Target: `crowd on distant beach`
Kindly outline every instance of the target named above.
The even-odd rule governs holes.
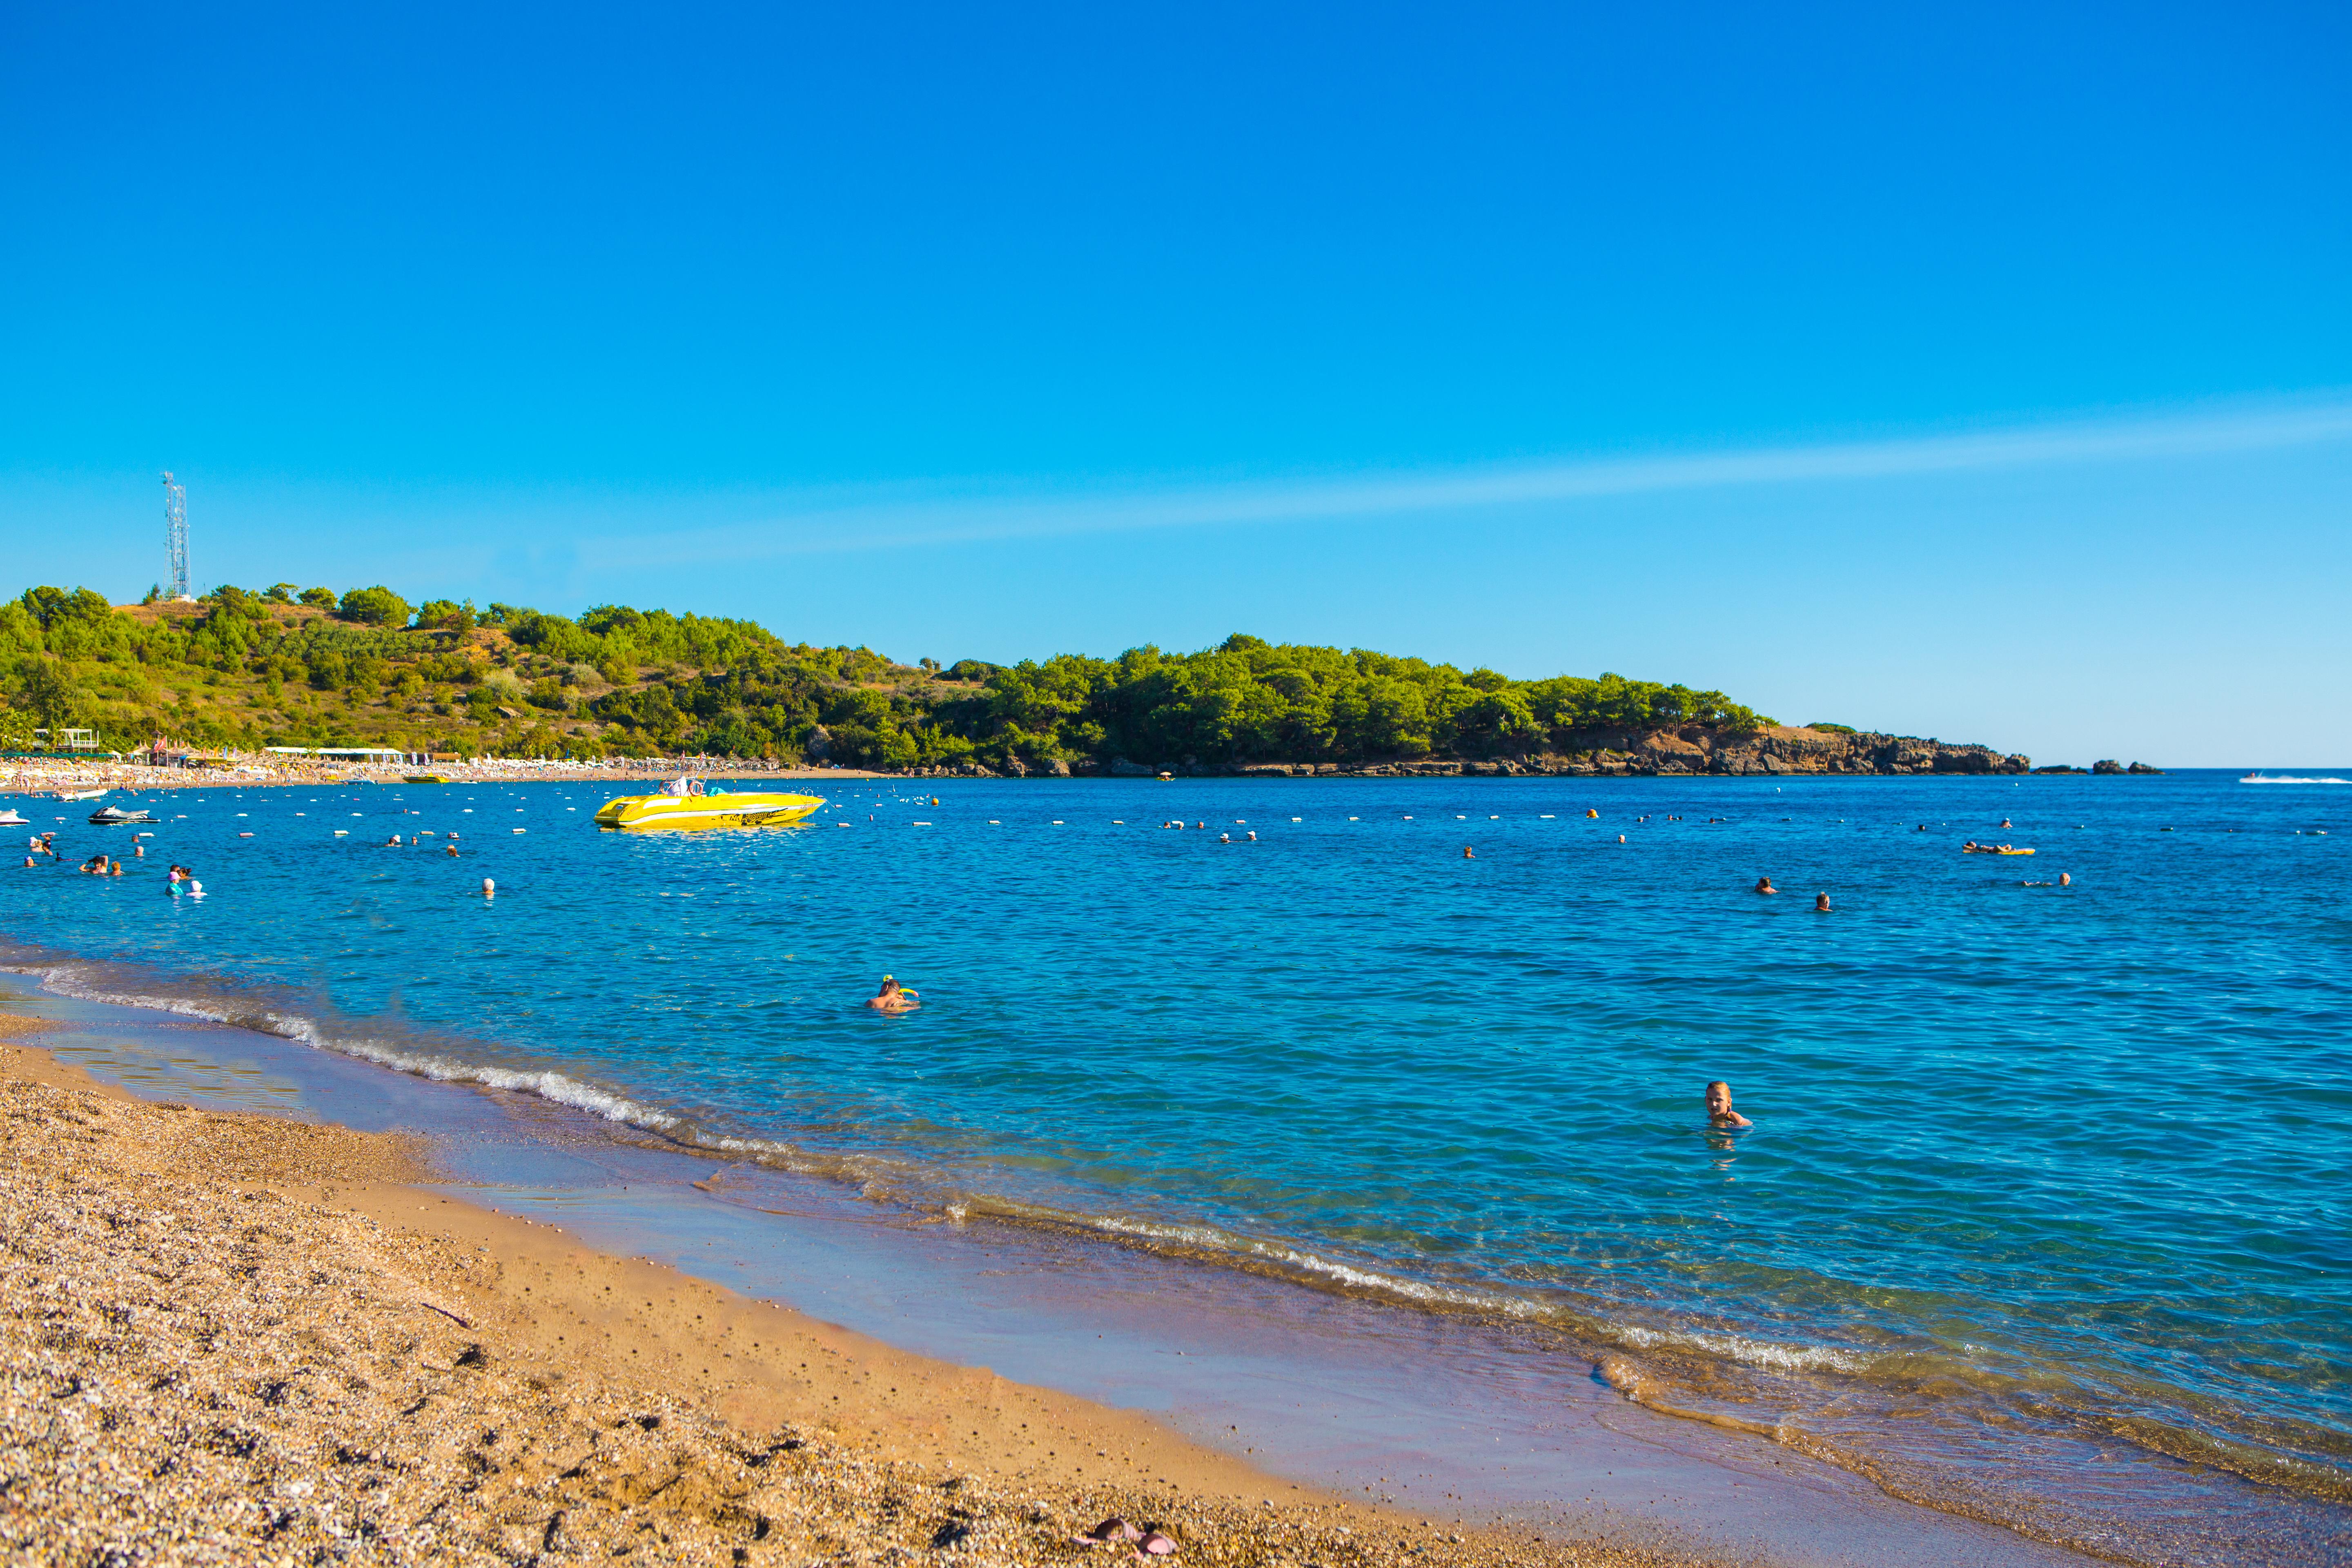
[[[315,786],[356,779],[379,784],[397,783],[418,772],[429,772],[456,783],[501,783],[641,779],[649,772],[724,777],[766,770],[737,759],[698,756],[579,761],[565,759],[483,758],[422,764],[355,762],[281,756],[267,752],[231,752],[165,766],[151,765],[135,755],[0,758],[0,793],[38,793],[94,788],[137,790],[267,785]],[[832,777],[875,777],[858,770],[824,770]]]

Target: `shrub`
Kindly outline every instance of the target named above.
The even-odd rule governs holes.
[[[362,625],[404,626],[410,617],[410,607],[406,602],[381,584],[373,587],[352,589],[342,595],[338,610],[342,618]]]
[[[416,611],[415,623],[419,628],[463,632],[471,628],[476,621],[470,600],[461,605],[442,598],[425,602]]]

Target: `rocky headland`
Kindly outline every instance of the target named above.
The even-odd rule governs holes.
[[[1189,756],[1156,766],[1122,758],[1012,764],[1003,772],[978,767],[957,770],[979,776],[1156,776],[1385,777],[1486,775],[1646,776],[1828,774],[2023,774],[2033,771],[2031,759],[1979,744],[1953,744],[1932,739],[1786,726],[1738,729],[1694,724],[1685,726],[1578,731],[1553,749],[1514,756],[1381,760],[1336,763],[1267,762],[1208,763]]]

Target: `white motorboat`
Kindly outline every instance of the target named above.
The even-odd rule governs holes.
[[[68,789],[57,791],[55,798],[63,802],[79,802],[99,798],[109,792],[103,787],[91,787],[79,790]]]

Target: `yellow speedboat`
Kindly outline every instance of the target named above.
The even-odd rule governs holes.
[[[446,784],[453,781],[446,775],[436,773],[422,773],[416,774],[404,775],[404,782],[409,784]]]
[[[681,780],[661,793],[617,797],[600,808],[593,818],[598,826],[622,828],[671,828],[786,825],[801,821],[824,804],[824,798],[803,795],[724,791],[716,787],[691,794]]]

